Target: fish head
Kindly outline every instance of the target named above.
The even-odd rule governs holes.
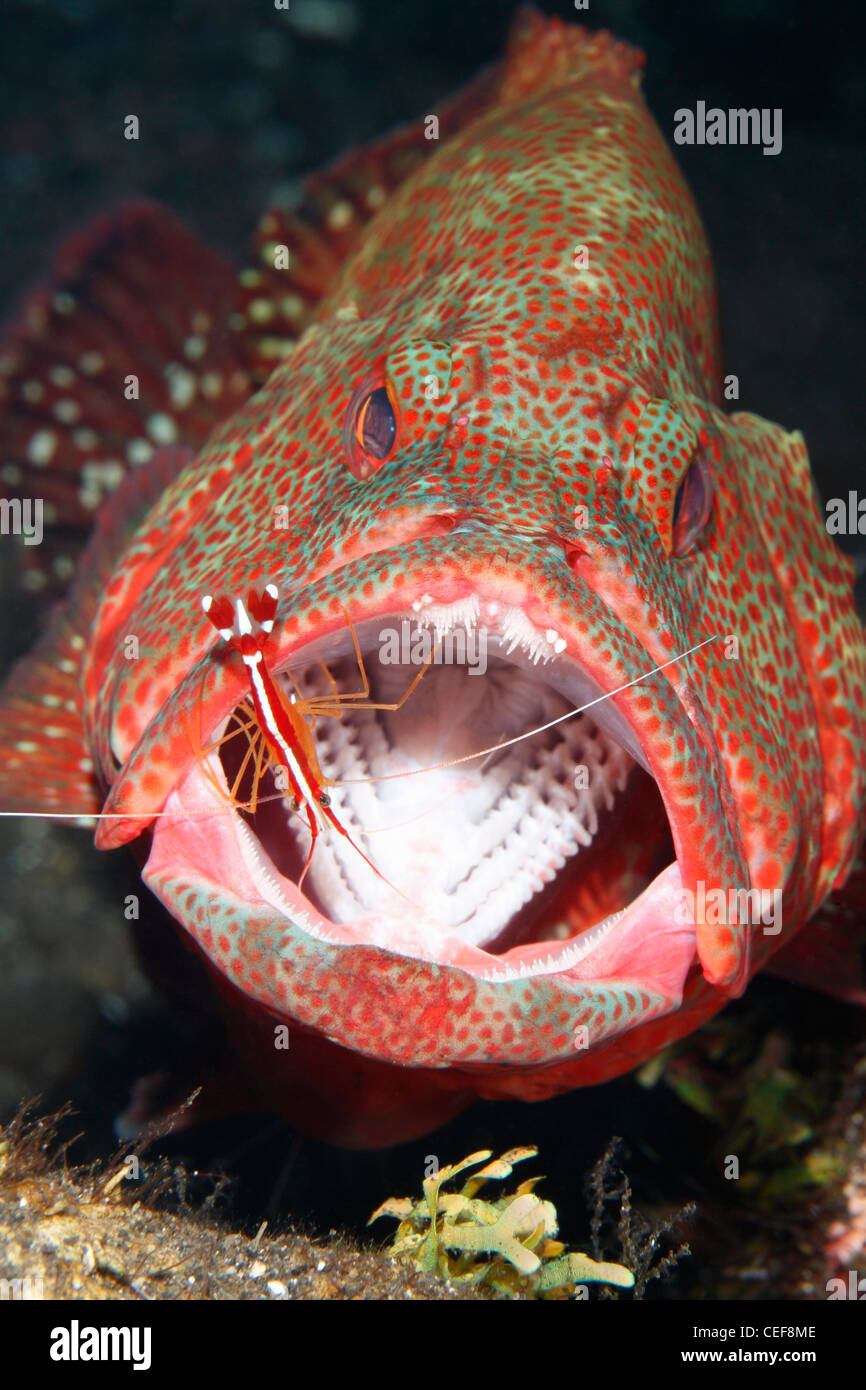
[[[145,878],[222,977],[271,1020],[281,1020],[379,1064],[469,1075],[480,1094],[544,1095],[615,1074],[721,1007],[843,878],[862,829],[863,646],[850,601],[851,573],[821,524],[801,438],[747,414],[730,415],[608,354],[567,356],[455,321],[432,337],[418,323],[402,336],[350,303],[308,332],[292,356],[179,477],[140,527],[102,601],[84,670],[90,734],[109,793],[97,840],[104,847],[150,835]],[[268,667],[309,722],[339,832],[321,833],[302,883],[310,828],[275,785],[254,812],[239,805],[251,720],[245,664],[215,637],[199,606],[205,592],[245,593],[271,582],[280,592]]]

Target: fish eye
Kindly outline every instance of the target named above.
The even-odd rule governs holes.
[[[712,510],[714,491],[712,473],[708,460],[703,452],[698,452],[694,456],[680,482],[674,501],[672,532],[672,551],[675,556],[687,555],[696,547],[707,524]]]
[[[353,396],[348,408],[344,430],[344,440],[352,471],[358,478],[364,478],[392,456],[397,438],[397,420],[396,399],[391,385],[379,377],[373,382],[367,380]]]
[[[392,450],[396,434],[396,417],[386,386],[375,389],[366,397],[361,406],[356,427],[356,437],[360,446],[364,452],[375,460],[384,461]]]

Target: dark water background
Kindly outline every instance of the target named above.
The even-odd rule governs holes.
[[[0,314],[9,315],[23,289],[44,274],[53,250],[70,230],[125,196],[144,194],[164,201],[204,236],[238,259],[269,196],[345,148],[425,111],[499,53],[514,5],[508,0],[293,0],[288,16],[264,0],[187,0],[139,5],[123,0],[3,0],[0,35]],[[866,55],[857,7],[818,8],[801,0],[705,0],[701,5],[609,0],[577,15],[573,3],[550,1],[539,8],[615,31],[647,52],[645,88],[652,110],[670,140],[675,108],[696,104],[783,108],[784,151],[772,158],[753,147],[677,149],[706,223],[718,270],[726,369],[740,377],[740,406],[804,431],[823,495],[837,496],[862,483],[866,409],[863,375]],[[84,832],[32,825],[4,827],[0,847],[0,1107],[7,1111],[25,1094],[76,1102],[86,1134],[80,1153],[104,1152],[130,1080],[155,1065],[173,1044],[131,958],[119,905],[136,880],[123,856],[97,856]],[[385,1195],[418,1189],[424,1154],[453,1160],[480,1146],[539,1141],[551,1191],[575,1232],[583,1230],[578,1178],[612,1132],[626,1135],[646,1200],[669,1204],[698,1194],[709,1133],[663,1087],[649,1093],[626,1081],[534,1108],[481,1106],[438,1136],[387,1155],[343,1155],[300,1140],[270,1120],[211,1130],[174,1150],[208,1166],[224,1162],[238,1177],[236,1214],[243,1219],[280,1212],[319,1227],[354,1224]],[[831,1028],[830,1007],[794,989],[758,983],[776,1017],[798,1017],[802,1027]],[[0,604],[0,653],[5,664],[30,644],[36,620],[22,597]],[[141,140],[125,142],[121,123],[128,112],[140,115]]]

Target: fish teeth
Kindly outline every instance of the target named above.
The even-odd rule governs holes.
[[[466,599],[447,605],[435,603],[428,593],[412,604],[412,608],[417,617],[418,625],[433,629],[439,637],[458,627],[464,627],[468,631],[474,629],[480,616],[480,604],[477,596],[473,595]]]
[[[519,648],[536,664],[540,660],[546,663],[555,659],[565,647],[565,642],[553,630],[543,633],[535,627],[520,607],[510,606],[500,614],[498,626],[504,640],[507,644],[506,655],[510,655]]]
[[[554,660],[566,650],[566,640],[554,629],[538,630],[520,607],[513,605],[503,606],[494,602],[481,603],[476,595],[450,604],[438,604],[427,592],[411,603],[414,626],[420,629],[432,629],[439,639],[461,626],[470,634],[477,628],[504,642],[504,655],[508,656],[519,650],[536,666],[540,661],[546,663]]]

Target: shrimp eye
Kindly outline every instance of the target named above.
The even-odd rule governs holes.
[[[714,490],[711,468],[703,452],[698,452],[693,457],[680,482],[674,501],[672,533],[672,553],[677,556],[686,555],[696,547],[707,524],[712,510]]]
[[[319,796],[319,804],[324,807],[330,807],[331,803],[331,798],[329,794],[323,791]]]
[[[393,454],[397,436],[397,418],[396,401],[391,384],[378,378],[374,384],[369,379],[355,392],[348,408],[344,430],[344,440],[352,471],[356,477],[365,478]]]

